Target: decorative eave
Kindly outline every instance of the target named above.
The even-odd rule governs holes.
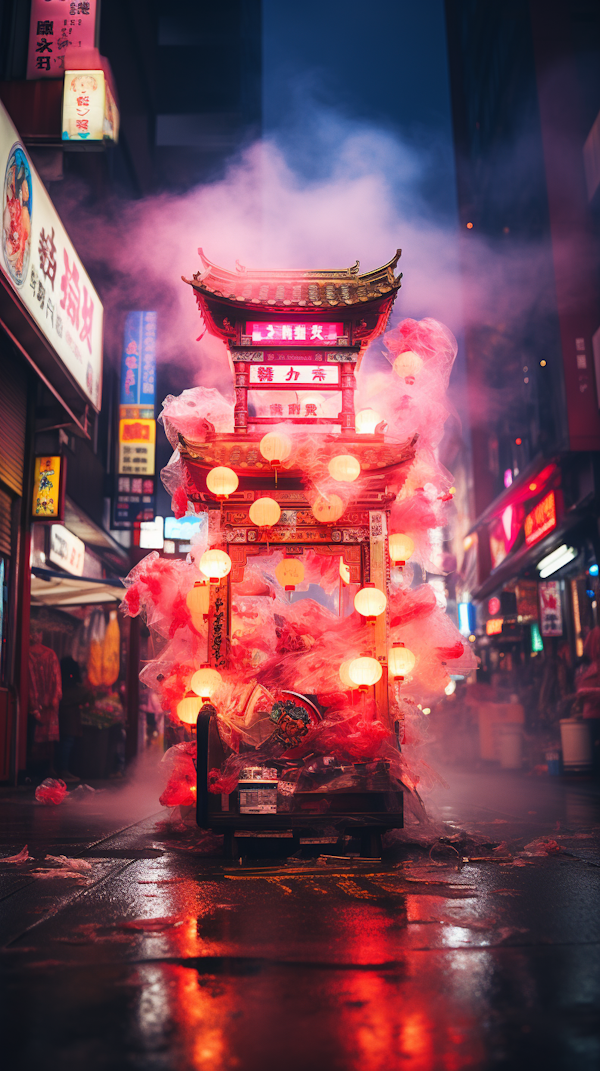
[[[388,263],[370,272],[359,274],[359,263],[343,269],[287,270],[263,270],[247,269],[238,263],[236,273],[213,265],[199,248],[203,270],[195,273],[192,279],[181,278],[206,299],[218,299],[234,308],[245,307],[251,312],[263,311],[271,314],[276,311],[300,313],[305,312],[329,312],[333,307],[342,312],[344,308],[359,306],[388,297],[394,297],[401,285],[402,273],[395,276],[394,271],[401,254],[400,248]]]

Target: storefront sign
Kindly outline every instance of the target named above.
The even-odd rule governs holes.
[[[557,526],[557,517],[555,491],[550,491],[525,518],[524,527],[526,544],[530,546],[536,543]]]
[[[486,633],[488,636],[497,635],[502,633],[504,619],[500,617],[498,618],[489,619],[486,623]]]
[[[537,623],[533,623],[531,626],[531,653],[539,653],[543,651],[543,640]]]
[[[246,335],[251,337],[252,343],[269,342],[280,342],[284,344],[303,344],[310,343],[336,345],[339,339],[344,338],[344,323],[282,323],[246,322]]]
[[[153,476],[155,471],[155,452],[156,424],[154,420],[142,418],[120,419],[119,426],[119,474],[127,474],[143,476]]]
[[[154,408],[155,402],[157,313],[152,311],[128,313],[125,323],[121,369],[120,405]]]
[[[488,602],[488,611],[490,615],[494,615],[498,613],[501,608],[501,604],[500,600],[497,596],[493,596]]]
[[[290,365],[286,364],[260,365],[250,365],[249,378],[250,385],[256,387],[269,387],[273,385],[291,387],[303,385],[319,386],[324,385],[339,387],[340,382],[340,370],[338,365],[308,365],[304,364]]]
[[[31,8],[27,67],[27,79],[60,78],[71,60],[73,52],[80,49],[90,50],[94,48],[96,23],[96,0],[85,2],[70,2],[70,0],[31,0]]]
[[[139,477],[119,476],[117,483],[117,492],[113,500],[113,528],[124,530],[132,530],[139,522],[152,522],[155,516],[155,481],[153,477],[145,478]]]
[[[118,140],[119,114],[109,83],[102,69],[70,70],[65,71],[62,112],[62,139],[72,141],[89,141]]]
[[[0,268],[16,294],[77,384],[97,411],[101,405],[103,307],[52,203],[28,156],[4,107],[0,103],[0,179],[3,183],[2,210],[2,246]]]
[[[50,547],[49,560],[71,574],[83,577],[85,552],[85,543],[62,525],[51,525],[50,536]]]
[[[538,616],[538,599],[537,582],[534,580],[519,580],[516,587],[516,599],[517,613],[522,619],[531,620],[536,620]]]
[[[32,520],[38,521],[53,521],[62,520],[64,515],[65,479],[65,459],[58,456],[39,456],[35,458],[32,509]]]
[[[563,631],[560,586],[560,581],[540,581],[539,586],[540,626],[541,637],[562,636]]]

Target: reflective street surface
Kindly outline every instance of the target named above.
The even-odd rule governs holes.
[[[323,1069],[454,1071],[464,1068],[533,1068],[596,1069],[600,1064],[600,805],[592,783],[557,783],[510,773],[456,773],[448,772],[450,790],[437,789],[433,803],[444,823],[443,840],[410,827],[413,838],[384,851],[383,861],[335,861],[328,857],[265,863],[248,857],[241,865],[206,854],[207,842],[192,830],[173,832],[148,805],[120,813],[113,792],[49,809],[36,805],[28,789],[0,796],[1,856],[15,855],[27,844],[32,860],[0,864],[3,1048],[9,1043],[11,1068],[70,1071],[88,1068],[200,1069],[253,1071]]]

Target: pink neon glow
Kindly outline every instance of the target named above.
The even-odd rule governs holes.
[[[305,344],[309,342],[332,344],[336,344],[338,339],[344,336],[344,323],[285,323],[247,322],[246,327],[246,333],[251,336],[253,342],[278,342],[296,344]]]

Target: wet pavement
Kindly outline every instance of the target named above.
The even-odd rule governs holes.
[[[468,773],[452,770],[445,773],[451,788],[433,793],[432,807],[444,821],[443,840],[398,845],[378,861],[293,860],[265,867],[250,859],[241,866],[210,855],[195,833],[169,831],[154,804],[110,792],[55,808],[37,806],[29,790],[0,794],[0,857],[17,853],[27,844],[33,861],[0,865],[3,1049],[10,1048],[12,1068],[70,1071],[109,1069],[296,1071],[331,1069],[431,1071],[488,1068],[596,1069],[600,1064],[600,795],[591,783],[564,783],[493,771]],[[44,859],[47,854],[75,859],[72,864]]]

